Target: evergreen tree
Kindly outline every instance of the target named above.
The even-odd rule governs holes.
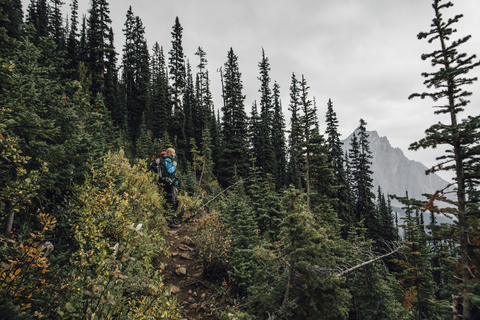
[[[248,126],[248,133],[249,145],[251,152],[251,157],[255,159],[256,163],[260,157],[260,153],[262,152],[260,139],[261,135],[260,136],[261,126],[261,118],[258,112],[256,100],[252,103],[252,108],[250,116],[248,120],[249,121]]]
[[[276,171],[274,176],[277,188],[285,186],[287,182],[286,170],[287,168],[286,143],[285,136],[285,127],[286,129],[285,121],[282,110],[282,107],[280,99],[280,87],[276,81],[273,86],[273,109],[272,132],[272,141],[276,162]]]
[[[23,15],[22,4],[21,0],[8,0],[0,2],[0,28],[4,28],[7,36],[14,39],[19,40],[23,33],[22,29],[23,25]]]
[[[195,91],[190,63],[187,60],[187,78],[184,96],[183,97],[183,112],[185,119],[183,124],[184,130],[185,138],[189,139],[195,136],[195,131],[193,119],[197,114],[198,104],[197,98],[195,95]],[[191,154],[185,150],[179,154],[185,154],[188,161],[192,161],[189,156]]]
[[[395,260],[403,269],[402,273],[399,275],[404,302],[403,303],[405,308],[412,317],[419,320],[426,319],[439,318],[440,314],[439,305],[435,298],[435,292],[436,288],[432,275],[430,246],[428,246],[425,233],[422,224],[419,224],[417,218],[413,217],[413,211],[417,215],[422,212],[423,203],[409,198],[407,193],[406,197],[394,197],[403,204],[406,215],[403,226],[405,243],[404,252],[404,260]]]
[[[455,298],[453,307],[454,311],[454,319],[461,319],[470,320],[478,317],[480,310],[479,306],[480,286],[478,280],[480,275],[473,261],[478,259],[478,246],[472,242],[472,238],[479,238],[472,233],[472,226],[477,224],[478,206],[467,198],[467,189],[468,185],[478,190],[479,177],[480,141],[480,116],[471,116],[459,122],[458,116],[468,105],[471,92],[464,90],[465,86],[473,83],[478,78],[467,78],[467,72],[480,65],[480,61],[476,60],[476,56],[458,52],[458,48],[469,40],[471,36],[466,36],[457,40],[450,40],[456,30],[452,27],[463,15],[456,15],[447,21],[443,19],[442,11],[454,5],[450,1],[433,0],[432,6],[434,13],[430,31],[418,33],[418,39],[426,39],[430,43],[436,42],[439,46],[433,52],[421,55],[423,60],[430,59],[433,67],[439,69],[421,74],[425,77],[424,85],[433,90],[419,94],[413,94],[409,97],[432,98],[437,104],[435,114],[447,114],[451,122],[446,124],[439,122],[426,130],[426,137],[410,145],[410,149],[416,150],[430,147],[435,148],[440,145],[444,145],[448,147],[446,154],[437,158],[440,163],[428,172],[439,170],[451,170],[455,172],[454,181],[456,188],[456,199],[455,208],[449,211],[455,214],[458,219],[458,223],[454,230],[460,251],[459,264],[461,285],[453,295],[458,295],[458,290],[462,290],[462,295]],[[459,311],[456,303],[462,303],[463,309]],[[478,201],[474,196],[471,200]]]
[[[183,28],[180,23],[178,17],[176,17],[174,26],[172,28],[172,48],[169,52],[170,55],[169,60],[170,79],[174,82],[171,84],[171,88],[173,107],[173,115],[170,126],[170,132],[173,137],[174,144],[177,149],[185,150],[187,141],[184,130],[185,128],[185,115],[182,104],[182,100],[186,85],[186,69],[182,44],[182,36]]]
[[[88,57],[87,36],[87,19],[85,15],[83,15],[82,18],[82,23],[80,33],[80,38],[78,52],[79,60],[85,63],[87,63]]]
[[[210,90],[210,83],[208,70],[206,68],[208,62],[206,58],[206,54],[204,50],[199,46],[195,55],[197,55],[199,59],[199,64],[197,65],[198,71],[196,78],[196,88],[198,108],[195,110],[194,117],[194,128],[196,129],[195,138],[200,138],[202,134],[203,129],[207,127],[212,130],[212,124],[215,120],[214,121],[213,108],[213,101]]]
[[[395,297],[395,293],[397,281],[389,272],[385,265],[381,263],[372,263],[362,268],[347,275],[346,283],[351,296],[351,302],[349,315],[348,319],[373,319],[377,320],[398,319],[402,314],[402,307]],[[357,263],[360,261],[370,260],[372,256],[373,244],[370,240],[365,241],[364,234],[366,230],[359,231],[352,227],[352,231],[347,239],[348,243],[354,243],[354,247],[348,251],[347,258]]]
[[[290,89],[290,99],[289,110],[291,113],[290,128],[288,146],[288,155],[287,178],[287,184],[293,184],[295,188],[300,189],[302,186],[302,182],[300,174],[300,164],[298,160],[298,156],[296,148],[294,146],[298,143],[298,139],[297,135],[296,130],[298,123],[300,99],[299,96],[300,92],[298,87],[299,83],[294,73],[293,72],[292,79]]]
[[[117,62],[117,54],[114,47],[114,37],[113,30],[114,29],[110,28],[109,37],[108,39],[109,43],[107,47],[106,57],[107,61],[106,65],[105,82],[104,94],[105,98],[105,104],[107,108],[112,115],[112,119],[114,124],[118,127],[125,129],[125,118],[126,112],[123,104],[120,103],[119,94],[118,71],[116,66]]]
[[[41,37],[49,37],[49,9],[47,4],[47,0],[31,0],[28,9],[27,18],[27,22],[33,25],[36,31],[35,37],[32,40],[34,44],[38,44]]]
[[[61,11],[61,6],[65,3],[60,0],[50,0],[51,4],[50,8],[49,23],[49,33],[55,43],[58,50],[65,50],[65,31],[63,25],[63,19]]]
[[[373,187],[373,179],[371,178],[372,172],[370,168],[372,155],[369,146],[368,135],[366,131],[366,122],[362,119],[360,119],[360,124],[357,129],[358,141],[355,135],[352,139],[351,144],[352,148],[350,152],[350,158],[352,162],[352,174],[354,186],[355,198],[355,214],[358,221],[364,220],[365,227],[367,228],[368,236],[372,239],[378,239],[378,219],[376,215],[375,207],[373,202],[375,198],[374,194],[371,190]]]
[[[151,139],[145,123],[145,116],[143,116],[142,119],[142,123],[140,126],[140,134],[135,145],[136,145],[136,154],[137,158],[149,160],[153,152],[153,148]]]
[[[255,166],[255,162],[252,158],[252,165],[250,168],[250,178],[248,182],[248,187],[247,191],[251,201],[252,211],[259,230],[260,235],[264,237],[267,241],[272,242],[279,240],[280,226],[284,214],[279,195],[275,192],[275,184],[271,175],[267,175],[267,179],[264,180],[260,175],[259,169]]]
[[[9,72],[3,89],[3,95],[0,95],[0,104],[11,110],[5,118],[3,134],[20,138],[19,148],[22,154],[31,158],[26,170],[38,169],[42,162],[47,162],[49,167],[49,173],[42,177],[41,188],[43,197],[51,204],[57,195],[68,192],[73,183],[82,181],[87,169],[85,163],[88,156],[90,137],[86,132],[82,131],[79,113],[83,109],[88,110],[88,106],[78,106],[64,96],[65,89],[61,84],[56,69],[52,64],[52,58],[46,53],[27,39],[21,43],[13,58],[12,63],[15,67],[15,72]],[[54,48],[55,44],[50,39],[44,38],[45,47]],[[78,86],[70,85],[74,97],[82,89]],[[23,87],[27,90],[17,90]]]
[[[243,182],[236,186],[234,191],[230,193],[227,199],[227,204],[223,211],[223,220],[225,224],[230,230],[230,238],[231,242],[228,257],[231,267],[230,273],[232,281],[236,284],[235,291],[241,296],[245,296],[248,292],[248,288],[252,286],[254,282],[254,275],[259,267],[255,261],[251,258],[253,249],[259,242],[258,234],[255,231],[257,228],[251,209],[248,204],[244,189]]]
[[[183,28],[180,23],[178,17],[176,17],[174,26],[172,28],[173,30],[171,34],[173,38],[172,41],[172,48],[169,52],[170,56],[169,58],[170,78],[173,82],[172,84],[172,88],[174,111],[174,115],[180,112],[182,107],[181,104],[181,99],[185,89],[186,83],[186,73],[183,49],[182,42],[182,38]]]
[[[153,51],[151,59],[151,88],[150,111],[149,113],[151,118],[149,121],[150,126],[149,128],[152,132],[153,137],[159,138],[169,127],[169,120],[172,112],[170,99],[169,101],[167,72],[164,54],[163,53],[163,48],[159,46],[157,41],[153,47]]]
[[[92,0],[89,12],[87,36],[87,43],[88,57],[87,64],[92,75],[92,95],[95,97],[98,91],[104,94],[106,65],[108,62],[107,56],[109,51],[108,40],[110,36],[110,25],[112,21],[109,16],[110,12],[106,0]]]
[[[327,142],[328,154],[327,163],[333,172],[332,193],[330,196],[333,200],[332,204],[339,217],[344,224],[343,235],[346,236],[350,227],[352,227],[353,222],[350,213],[349,200],[349,188],[345,170],[345,160],[342,148],[343,143],[340,139],[340,135],[338,132],[338,121],[330,98],[327,104],[326,123],[327,126],[325,131]]]
[[[66,48],[67,70],[68,74],[71,79],[78,79],[78,64],[80,60],[80,49],[79,36],[80,36],[78,28],[79,21],[78,20],[78,0],[73,0],[71,4],[70,26],[66,42]]]
[[[302,174],[305,178],[307,198],[307,210],[311,211],[311,200],[310,196],[312,184],[311,176],[312,172],[313,158],[315,152],[318,146],[316,140],[318,133],[317,121],[315,123],[316,115],[316,111],[308,97],[308,88],[307,83],[303,75],[300,84],[300,108],[302,112],[302,116],[299,116],[297,124],[292,129],[292,136],[294,136],[297,143],[294,147],[297,155],[302,164]]]
[[[282,268],[282,275],[285,280],[281,283],[283,292],[276,292],[278,303],[271,305],[276,309],[268,311],[279,314],[279,318],[298,319],[310,318],[315,319],[340,319],[345,318],[347,312],[348,294],[341,286],[344,280],[340,277],[334,277],[322,276],[322,271],[336,268],[341,258],[345,253],[344,245],[336,232],[339,227],[332,224],[335,214],[328,205],[322,208],[322,212],[317,212],[318,220],[308,211],[304,195],[291,187],[283,193],[283,204],[285,212],[285,216],[281,224],[282,230],[281,236],[282,240],[280,251],[286,264]],[[312,270],[319,270],[318,274]]]
[[[238,64],[238,58],[231,47],[227,55],[227,62],[225,63],[224,76],[225,81],[224,96],[225,105],[222,109],[223,114],[222,123],[223,149],[220,156],[219,163],[219,170],[217,174],[220,183],[225,187],[233,182],[232,178],[235,171],[241,177],[246,177],[248,173],[248,169],[247,128],[247,118],[244,109],[244,95],[242,94],[243,86]]]
[[[128,133],[132,142],[135,142],[140,134],[139,129],[141,122],[142,114],[146,111],[148,103],[150,75],[149,64],[149,54],[145,37],[145,32],[143,24],[138,16],[134,16],[130,5],[127,14],[127,18],[124,25],[125,43],[123,50],[123,57],[122,61],[123,67],[122,81],[125,92],[124,96],[127,115]]]
[[[398,234],[394,223],[394,219],[390,203],[390,199],[386,200],[385,196],[382,192],[381,186],[378,186],[376,206],[378,221],[379,226],[380,226],[378,234],[380,238],[388,242],[394,241],[398,241]]]
[[[260,127],[258,141],[261,152],[258,153],[257,163],[264,178],[267,173],[275,175],[277,168],[277,161],[273,147],[272,140],[273,122],[273,115],[274,115],[272,99],[272,93],[270,87],[270,75],[269,77],[270,65],[268,59],[265,55],[263,48],[262,51],[262,60],[259,64],[260,71],[260,75],[259,79],[261,83],[259,91],[261,95],[260,98]]]

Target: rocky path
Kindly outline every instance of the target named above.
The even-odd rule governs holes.
[[[177,299],[183,307],[182,314],[183,320],[210,319],[219,319],[214,315],[215,295],[215,290],[213,286],[203,278],[203,267],[196,250],[194,233],[191,226],[184,224],[179,229],[170,229],[166,237],[166,243],[171,254],[164,262],[167,265],[163,271],[164,281],[166,285],[173,285],[172,292],[177,295]]]

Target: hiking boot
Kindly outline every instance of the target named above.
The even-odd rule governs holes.
[[[182,226],[174,219],[172,219],[169,224],[169,227],[172,228],[179,228]]]

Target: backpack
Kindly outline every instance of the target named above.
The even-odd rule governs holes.
[[[158,174],[159,178],[158,182],[161,183],[165,184],[165,186],[172,186],[175,182],[176,181],[175,177],[171,175],[167,172],[165,160],[163,157],[160,157],[150,163],[150,167],[152,171]]]

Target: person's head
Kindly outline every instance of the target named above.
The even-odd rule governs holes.
[[[167,155],[168,155],[174,158],[176,154],[175,155],[175,150],[172,148],[168,148],[166,151]]]

